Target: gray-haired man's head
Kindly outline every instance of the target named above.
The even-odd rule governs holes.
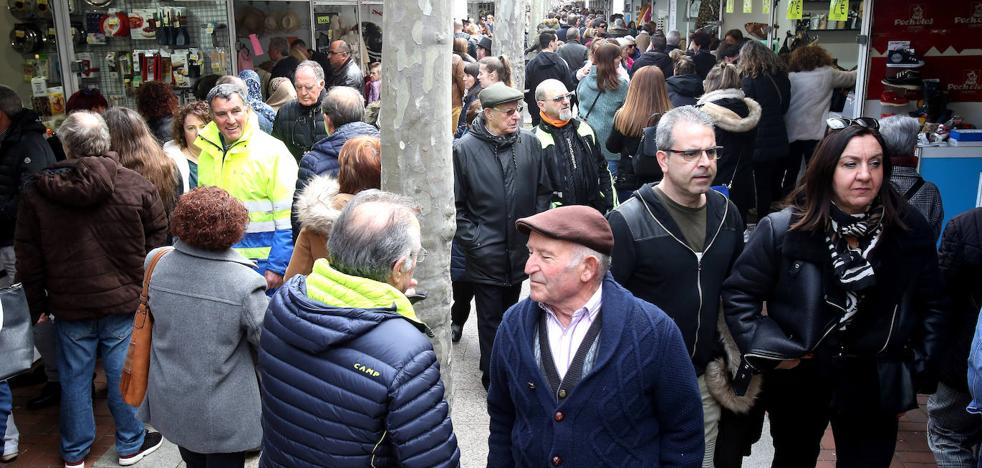
[[[681,106],[673,109],[665,113],[660,119],[656,128],[656,145],[659,150],[667,150],[673,148],[676,142],[673,139],[673,130],[681,123],[695,124],[713,129],[713,121],[707,114],[692,106]]]
[[[921,126],[917,119],[907,116],[895,115],[879,120],[879,131],[885,145],[884,150],[889,157],[899,157],[912,156],[917,142],[917,136],[920,130]]]
[[[353,88],[345,86],[338,86],[331,89],[327,94],[321,105],[321,108],[324,114],[324,121],[328,133],[332,133],[338,128],[349,123],[362,121],[365,113],[364,98],[358,91]]]
[[[214,87],[208,94],[206,99],[210,107],[212,118],[221,133],[227,144],[238,140],[243,134],[250,115],[250,107],[247,102],[247,96],[239,86],[234,84],[221,84]]]
[[[57,134],[63,146],[67,159],[89,156],[102,156],[109,152],[111,147],[111,141],[108,127],[104,119],[100,114],[89,111],[81,110],[72,113],[66,118],[58,129]]]
[[[667,33],[666,37],[666,41],[667,45],[675,46],[679,46],[681,38],[680,32],[676,30],[672,30]]]
[[[333,268],[345,274],[390,284],[403,292],[415,286],[412,276],[422,251],[420,226],[417,216],[419,209],[417,204],[409,197],[372,189],[360,192],[348,203],[334,223],[328,243],[329,261]]]

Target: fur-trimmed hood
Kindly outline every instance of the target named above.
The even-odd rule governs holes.
[[[351,196],[346,194],[339,194],[339,185],[337,180],[328,176],[315,176],[298,196],[296,202],[297,213],[302,226],[313,230],[321,234],[329,235],[334,222],[339,216],[341,210]]]
[[[744,133],[755,129],[761,117],[761,107],[755,100],[745,97],[744,92],[738,89],[724,89],[710,92],[705,94],[698,100],[697,105],[712,118],[717,126],[722,130],[737,133]],[[746,116],[742,116],[732,109],[733,104],[738,104],[741,100],[749,112]]]
[[[762,378],[760,374],[754,374],[745,395],[737,396],[732,386],[732,381],[741,363],[741,354],[725,322],[724,314],[720,313],[717,326],[721,339],[725,355],[717,358],[708,364],[704,374],[707,387],[709,392],[720,405],[738,414],[747,414],[756,402],[761,390]]]

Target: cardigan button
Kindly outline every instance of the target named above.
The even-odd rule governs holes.
[[[558,397],[561,399],[563,399],[567,397],[567,391],[564,389],[560,389],[558,393]]]
[[[559,466],[561,465],[563,461],[561,457],[557,455],[558,456],[554,456],[551,461],[553,466]]]
[[[554,420],[557,422],[562,422],[565,418],[565,414],[561,411],[557,411],[554,415]]]

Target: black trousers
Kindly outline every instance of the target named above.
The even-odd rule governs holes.
[[[453,302],[451,306],[451,312],[452,324],[463,327],[469,317],[471,308],[471,302],[474,297],[474,284],[464,281],[452,281],[452,288]]]
[[[482,383],[487,390],[489,383],[489,376],[488,372],[490,356],[495,336],[505,311],[517,302],[521,291],[521,284],[503,287],[483,284],[473,284],[473,288],[477,314],[480,354],[480,369],[482,373]]]
[[[783,174],[781,186],[781,193],[779,198],[784,198],[795,188],[802,160],[804,160],[806,169],[813,152],[818,143],[818,140],[798,140],[790,143],[788,157],[782,160],[784,166],[780,166],[776,169]]]
[[[230,453],[202,454],[191,451],[182,447],[178,447],[182,459],[186,464],[188,468],[242,468],[245,463],[246,452]]]
[[[764,415],[763,406],[760,401],[746,414],[735,413],[725,408],[722,408],[714,456],[714,463],[717,468],[740,468],[743,464],[743,457],[750,456],[752,446],[761,438]]]
[[[781,159],[767,162],[754,163],[754,177],[756,196],[756,204],[758,220],[773,212],[771,206],[774,202],[782,200],[783,196],[783,191],[782,186],[786,168],[786,157]]]
[[[827,427],[831,424],[836,448],[837,468],[889,468],[895,450],[898,426],[897,415],[880,412],[874,395],[878,390],[875,365],[860,363],[856,365],[848,364],[835,370],[841,384],[830,383],[828,375],[822,375],[821,363],[803,359],[800,365],[791,370],[775,370],[765,374],[762,401],[768,413],[775,452],[772,468],[816,466],[821,440]],[[872,392],[853,391],[843,392],[844,388],[867,389]]]

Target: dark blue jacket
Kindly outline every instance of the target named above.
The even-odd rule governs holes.
[[[264,435],[261,468],[320,466],[328,467],[458,466],[460,456],[449,415],[437,361],[430,341],[414,324],[397,313],[395,307],[368,309],[332,307],[306,297],[306,276],[296,275],[272,297],[263,325],[259,356]]]
[[[598,319],[602,320],[595,361],[590,370],[560,404],[535,359],[534,342],[538,322],[543,311],[537,302],[527,299],[510,308],[505,314],[497,333],[491,358],[488,409],[490,416],[489,467],[550,467],[558,456],[563,467],[634,467],[701,466],[704,450],[702,405],[695,373],[678,329],[669,317],[655,306],[634,297],[608,274],[603,283],[602,304]]]
[[[316,142],[310,150],[303,154],[299,166],[299,175],[297,179],[295,193],[300,194],[314,176],[323,175],[328,175],[333,178],[337,179],[339,167],[338,156],[343,146],[349,139],[363,135],[379,137],[379,132],[377,128],[364,122],[352,122],[337,128],[334,133]],[[296,202],[294,200],[291,217],[294,241],[296,240],[302,226],[298,218]]]

